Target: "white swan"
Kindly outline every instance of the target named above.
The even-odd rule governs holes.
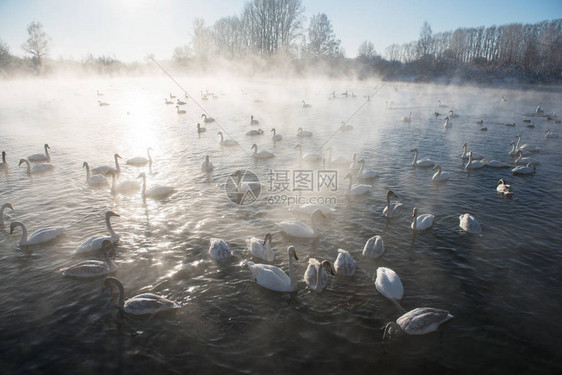
[[[392,299],[399,300],[403,298],[404,289],[400,279],[396,272],[389,268],[383,267],[378,267],[376,273],[376,277],[375,284],[376,288],[381,294],[387,298]]]
[[[357,157],[355,153],[353,155],[352,162],[349,166],[349,169],[352,171],[356,171],[360,169],[360,164],[358,160],[357,162]]]
[[[179,105],[176,105],[177,113],[178,114],[186,114],[186,111],[182,109],[180,109]]]
[[[98,90],[96,90],[97,96],[102,96],[105,95]]]
[[[253,118],[255,117],[252,115],[251,114],[250,125],[258,125],[259,123],[259,121]]]
[[[27,175],[44,173],[53,169],[55,165],[48,163],[43,163],[35,164],[31,169],[30,164],[26,159],[20,159],[20,161],[18,165],[19,166],[25,163],[26,165],[26,171]]]
[[[170,105],[174,104],[174,102],[169,100],[166,98],[164,98],[165,103],[166,105]]]
[[[177,97],[174,95],[172,95],[172,93],[169,93],[170,99],[174,99]]]
[[[352,176],[349,172],[345,177],[344,179],[349,179],[349,183],[348,188],[345,193],[346,195],[351,196],[357,196],[367,194],[371,192],[372,186],[373,185],[359,184],[352,184]]]
[[[0,171],[7,171],[8,169],[8,165],[6,159],[6,152],[4,151],[2,151],[2,162],[0,162]]]
[[[212,238],[210,240],[209,253],[211,257],[218,260],[223,260],[228,259],[233,255],[227,243],[223,239]]]
[[[409,112],[409,115],[402,118],[402,122],[411,123],[411,118],[412,112]]]
[[[390,197],[393,196],[397,198],[399,198],[393,191],[389,190],[387,193],[387,195],[386,199],[387,203],[384,209],[383,210],[383,216],[387,217],[388,218],[394,218],[400,216],[402,212],[403,204],[399,202],[390,202]]]
[[[340,155],[332,159],[332,147],[328,147],[326,150],[328,153],[328,165],[339,166],[343,167],[349,165],[350,161],[350,160]]]
[[[540,107],[542,106],[538,105],[535,112],[537,113],[535,114],[540,114],[544,113],[544,110]]]
[[[441,103],[441,100],[438,100],[439,106],[438,104],[438,108],[448,108],[448,106],[444,104]]]
[[[89,279],[104,276],[116,272],[118,267],[112,260],[109,255],[110,250],[112,250],[114,246],[113,242],[109,240],[104,240],[102,243],[102,248],[105,259],[105,261],[93,260],[89,260],[81,262],[67,268],[61,269],[63,276],[72,278],[85,279]]]
[[[367,240],[364,246],[363,250],[362,255],[373,258],[377,258],[383,255],[385,251],[383,239],[380,235],[375,235]]]
[[[205,127],[201,127],[200,123],[197,123],[197,132],[199,133],[206,132],[206,128]]]
[[[239,143],[232,139],[227,139],[225,140],[221,131],[220,131],[216,134],[219,135],[220,135],[221,139],[219,143],[222,146],[232,146],[239,145],[237,144]]]
[[[176,104],[179,106],[184,105],[187,103],[183,101],[182,101],[179,99],[178,98]]]
[[[303,100],[302,99],[303,107],[304,108],[310,108],[311,106],[311,105],[307,103]]]
[[[435,165],[433,169],[438,171],[432,176],[432,181],[437,182],[444,182],[448,180],[449,178],[449,173],[447,172],[442,172],[442,170],[440,166],[439,165]]]
[[[297,279],[293,269],[293,258],[298,261],[298,258],[294,246],[288,246],[289,270],[289,276],[280,268],[272,265],[260,264],[256,264],[250,261],[247,264],[258,285],[274,291],[283,292],[292,292],[297,290]]]
[[[33,162],[50,162],[51,158],[48,152],[49,148],[51,147],[47,144],[44,145],[45,153],[43,154],[33,154],[28,156],[26,160]]]
[[[209,117],[205,114],[203,114],[200,116],[204,118],[204,122],[206,123],[210,123],[215,121],[215,119],[211,117]]]
[[[90,169],[91,173],[95,175],[99,174],[103,175],[107,175],[110,171],[118,175],[120,174],[121,170],[119,164],[118,159],[121,158],[119,154],[115,153],[117,154],[114,154],[115,168],[111,167],[112,166],[105,165]]]
[[[302,147],[299,143],[293,148],[295,149],[299,148],[299,160],[301,160],[307,162],[317,162],[322,160],[322,156],[320,154],[314,153],[307,153],[303,154],[302,151]]]
[[[532,175],[534,174],[536,170],[535,166],[531,163],[526,164],[528,165],[519,165],[512,169],[512,174],[515,175]]]
[[[142,184],[142,194],[143,198],[146,197],[153,199],[163,199],[170,196],[176,192],[176,188],[172,186],[154,186],[147,190],[146,185],[146,174],[142,171],[137,178],[142,178],[143,183]]]
[[[304,275],[304,280],[307,284],[308,288],[316,292],[320,292],[324,290],[327,285],[328,280],[327,275],[327,271],[334,276],[334,271],[329,261],[325,260],[320,262],[314,258],[310,258],[308,264],[307,268]]]
[[[142,157],[137,157],[130,159],[129,158],[126,162],[127,165],[131,165],[137,167],[142,167],[146,165],[148,163],[150,167],[152,164],[152,160],[150,152],[153,148],[149,147],[148,146],[147,153],[148,158]]]
[[[275,128],[273,128],[272,127],[271,132],[273,132],[272,140],[275,141],[281,141],[283,137],[281,134],[277,134]]]
[[[380,173],[377,171],[369,169],[364,169],[364,159],[359,160],[360,168],[357,177],[361,179],[372,179],[380,177]]]
[[[4,220],[4,210],[8,208],[14,211],[14,210],[11,204],[9,203],[4,203],[0,208],[0,228],[3,228],[5,223]]]
[[[432,214],[426,214],[418,215],[417,212],[417,208],[415,208],[414,207],[412,217],[413,215],[413,220],[411,226],[413,230],[421,231],[429,228],[433,226],[434,219],[434,215]]]
[[[145,293],[137,295],[126,300],[124,300],[124,289],[122,283],[117,279],[113,277],[109,277],[104,280],[103,287],[103,291],[110,287],[112,294],[112,301],[114,291],[117,290],[117,305],[120,309],[129,314],[138,315],[154,314],[181,307],[174,302],[162,296],[151,293]]]
[[[254,144],[253,143],[252,148],[254,151],[253,155],[251,156],[255,159],[267,159],[275,157],[275,154],[271,153],[273,152],[266,151],[262,151],[258,152],[258,148],[256,144]]]
[[[522,138],[520,134],[516,135],[517,140],[516,149],[519,150],[530,153],[532,153],[540,151],[540,147],[534,146],[536,145],[526,144],[520,145],[521,140]]]
[[[496,160],[491,160],[483,159],[482,161],[485,165],[485,167],[492,168],[507,168],[511,167],[511,165],[505,162]]]
[[[253,129],[246,132],[247,137],[248,136],[262,135],[264,133],[262,129],[256,129],[258,130]]]
[[[550,130],[551,129],[546,129],[544,137],[547,138],[559,138],[559,134]]]
[[[123,194],[131,194],[139,191],[141,187],[138,181],[134,180],[128,180],[117,183],[116,179],[117,179],[115,174],[111,173],[112,178],[111,193],[116,194],[120,193]]]
[[[529,157],[523,157],[523,153],[519,150],[516,154],[517,158],[515,160],[515,164],[518,165],[527,165],[528,163],[532,163],[533,165],[537,165],[541,163],[537,160]]]
[[[99,99],[98,101],[98,105],[101,106],[109,106],[109,103],[100,101]]]
[[[332,214],[336,211],[335,209],[322,204],[314,203],[306,203],[308,204],[303,204],[299,206],[292,207],[291,206],[290,211],[304,214],[309,215],[310,215],[316,210],[321,210],[324,215],[328,215]]]
[[[499,195],[509,197],[513,195],[513,193],[511,190],[511,185],[506,184],[504,180],[502,179],[500,179],[497,184],[496,190]]]
[[[263,240],[253,237],[247,240],[248,246],[252,255],[258,258],[260,258],[270,262],[273,261],[275,255],[271,243],[272,239],[272,235],[268,232]]]
[[[62,235],[65,229],[64,227],[48,228],[40,229],[34,232],[28,237],[27,229],[23,223],[17,221],[13,221],[10,225],[10,234],[13,234],[15,228],[19,226],[22,230],[22,235],[20,241],[21,246],[35,245],[44,243],[53,240]]]
[[[452,124],[449,122],[450,120],[448,116],[445,119],[444,128],[447,129],[452,128]]]
[[[462,159],[464,160],[469,158],[469,153],[467,150],[467,143],[464,143],[463,146],[463,152],[461,156]],[[481,160],[485,158],[485,157],[483,154],[471,151],[472,153],[472,159],[475,160]]]
[[[481,234],[482,232],[481,227],[479,223],[474,216],[473,216],[468,213],[466,213],[459,216],[459,226],[465,231],[469,233],[476,234]]]
[[[306,137],[310,137],[312,136],[312,132],[303,130],[303,129],[299,127],[297,131],[297,137],[303,138]]]
[[[356,262],[353,258],[349,253],[349,252],[343,249],[338,249],[338,255],[334,263],[334,267],[336,274],[341,275],[348,276],[352,276],[355,272],[357,266]]]
[[[415,152],[415,156],[413,161],[412,162],[412,166],[415,167],[433,167],[436,163],[429,159],[422,159],[418,160],[418,150],[419,149],[415,148],[411,150],[411,152]]]
[[[511,141],[510,144],[512,147],[508,154],[509,156],[513,157],[517,155],[518,151],[516,148],[515,143],[514,141]]]
[[[86,181],[89,186],[96,187],[107,186],[110,184],[109,183],[105,176],[101,175],[101,174],[90,176],[90,170],[89,166],[87,162],[83,162],[83,167],[87,168],[86,169],[87,176],[86,177]]]
[[[319,236],[318,231],[320,224],[321,220],[327,217],[318,209],[311,214],[311,227],[304,223],[300,221],[283,221],[279,223],[280,229],[286,234],[290,236],[302,238],[316,238]]]
[[[93,236],[84,241],[83,243],[72,251],[73,254],[83,254],[88,253],[102,249],[104,241],[109,241],[113,243],[117,243],[120,237],[113,229],[110,222],[110,217],[120,217],[119,215],[110,210],[105,212],[105,222],[107,230],[110,234],[109,236],[99,235]]]
[[[210,158],[209,155],[207,155],[204,162],[202,164],[202,170],[206,172],[211,172],[214,168],[213,164],[214,163],[210,162]]]
[[[472,160],[472,152],[469,152],[469,158],[467,163],[465,166],[466,169],[479,169],[484,167],[485,165],[485,163],[483,161],[479,160],[476,161]]]
[[[383,340],[391,339],[393,335],[403,332],[410,335],[419,335],[431,332],[436,331],[440,324],[445,323],[454,317],[447,311],[439,309],[427,307],[420,307],[412,310],[404,314],[395,321],[397,322],[389,322],[385,327],[383,335]]]

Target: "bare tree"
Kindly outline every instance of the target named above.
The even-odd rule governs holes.
[[[44,57],[48,54],[49,44],[51,39],[47,33],[43,29],[43,25],[39,22],[33,22],[27,26],[27,30],[29,37],[25,43],[21,47],[28,53],[32,55],[32,59],[36,66],[40,66]]]
[[[205,26],[204,20],[200,18],[196,18],[193,23],[193,28],[192,47],[196,58],[200,60],[203,63],[207,62],[209,58],[213,55],[213,33],[209,28]]]
[[[417,58],[421,58],[431,53],[431,48],[433,43],[432,38],[432,31],[429,22],[425,21],[420,31],[419,39],[417,45]]]
[[[10,64],[11,60],[11,55],[9,51],[9,47],[8,46],[4,41],[0,40],[0,68],[5,67],[6,67]]]
[[[333,30],[331,22],[325,13],[320,13],[312,16],[308,30],[308,52],[314,56],[335,56],[339,53],[340,40],[337,39]]]
[[[369,59],[376,56],[377,55],[373,42],[369,41],[366,41],[362,42],[358,49],[358,56],[364,58]]]

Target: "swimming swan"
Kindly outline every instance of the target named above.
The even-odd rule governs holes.
[[[534,174],[536,170],[535,166],[531,163],[526,164],[528,165],[519,165],[512,169],[512,174],[515,175],[532,175]]]
[[[121,171],[119,165],[118,158],[121,158],[119,154],[115,153],[114,156],[115,164],[115,168],[111,167],[112,166],[105,165],[94,168],[91,169],[92,174],[97,175],[97,174],[106,175],[110,172],[112,172],[118,175],[119,175]]]
[[[204,122],[207,123],[215,122],[215,119],[211,117],[209,117],[205,114],[203,114],[200,116],[204,118]]]
[[[381,294],[387,298],[392,299],[399,300],[403,298],[404,289],[400,279],[396,272],[389,268],[383,267],[378,267],[376,273],[376,277],[375,284],[376,288]]]
[[[177,114],[186,114],[186,111],[181,109],[180,108],[178,104],[177,106],[176,104]]]
[[[258,152],[258,147],[255,143],[254,145],[253,143],[252,148],[254,151],[253,155],[251,156],[255,159],[267,159],[275,157],[275,154],[272,153],[268,151],[262,151]]]
[[[454,317],[447,311],[439,309],[427,307],[420,307],[412,310],[404,314],[397,319],[396,322],[389,322],[385,327],[383,335],[383,340],[387,340],[392,338],[396,334],[403,332],[410,335],[420,335],[435,331],[436,331],[440,324],[447,322]]]
[[[197,132],[199,133],[206,132],[206,128],[205,127],[201,127],[200,123],[197,123]]]
[[[124,289],[122,283],[117,279],[113,277],[109,277],[104,280],[103,287],[103,292],[110,287],[112,294],[112,301],[114,291],[117,290],[117,305],[120,309],[129,314],[138,315],[155,314],[161,312],[181,307],[174,302],[162,296],[151,293],[140,294],[126,300],[124,300]]]
[[[303,130],[303,129],[299,127],[297,131],[297,137],[303,138],[304,137],[310,137],[312,136],[312,132]]]
[[[272,127],[271,132],[273,132],[272,140],[275,141],[281,141],[283,137],[281,134],[277,134],[275,128],[273,128]]]
[[[223,260],[228,259],[233,255],[227,243],[223,239],[211,238],[210,241],[209,253],[211,257],[218,260]]]
[[[438,171],[432,176],[432,181],[437,182],[444,182],[448,180],[449,178],[449,173],[447,172],[442,172],[441,168],[439,165],[435,165],[433,169]]]
[[[284,233],[290,236],[302,238],[316,238],[319,236],[318,231],[322,219],[327,219],[323,212],[319,208],[311,214],[311,224],[312,228],[300,221],[283,221],[279,223],[279,226]]]
[[[349,179],[349,183],[348,188],[345,193],[346,195],[351,196],[357,196],[367,194],[371,191],[372,187],[371,185],[361,184],[352,184],[352,176],[349,172],[345,177],[344,179]]]
[[[209,155],[207,155],[204,162],[202,164],[202,170],[206,172],[211,172],[214,168],[214,166],[212,162],[210,162],[210,158]]]
[[[88,253],[102,249],[104,241],[109,241],[114,244],[118,242],[120,236],[114,231],[111,225],[110,220],[111,217],[120,217],[119,215],[108,209],[105,214],[105,221],[106,227],[110,235],[109,236],[99,235],[93,236],[84,241],[83,243],[72,251],[73,254],[83,254]]]
[[[137,178],[142,178],[143,181],[142,186],[142,196],[147,197],[153,199],[162,199],[167,197],[171,195],[176,192],[176,188],[171,186],[154,186],[147,190],[146,185],[146,174],[142,171]]]
[[[459,226],[465,231],[469,233],[476,234],[481,234],[482,232],[480,225],[476,218],[468,213],[459,216]]]
[[[283,292],[292,292],[297,290],[297,279],[293,269],[293,258],[298,261],[298,258],[294,246],[289,246],[287,251],[289,260],[289,276],[280,268],[272,265],[260,264],[256,264],[250,261],[247,264],[258,285],[274,291]]]
[[[264,133],[262,129],[256,129],[258,130],[253,129],[246,132],[247,137],[248,136],[252,136],[261,135]]]
[[[500,179],[497,184],[496,188],[498,195],[502,196],[509,197],[513,195],[513,193],[511,190],[511,185],[507,185],[503,179]]]
[[[394,218],[400,216],[402,212],[403,204],[399,202],[395,202],[391,203],[390,201],[390,197],[393,196],[397,198],[399,198],[393,191],[389,190],[387,193],[387,195],[386,199],[387,203],[384,209],[383,210],[383,216],[384,216],[390,219],[390,218]]]
[[[358,178],[365,179],[372,179],[380,177],[380,172],[369,169],[364,169],[364,159],[359,160],[360,168],[358,172]]]
[[[484,162],[480,160],[474,161],[472,158],[472,152],[469,152],[469,157],[468,162],[465,166],[466,169],[479,169],[484,167],[485,165],[485,163]]]
[[[216,135],[220,135],[221,139],[219,143],[222,146],[232,146],[239,145],[237,144],[239,143],[232,139],[228,139],[224,140],[223,133],[219,131]]]
[[[48,228],[40,229],[34,232],[28,237],[27,229],[23,223],[17,221],[13,221],[10,225],[10,234],[13,234],[14,230],[18,226],[22,228],[22,234],[20,242],[20,246],[24,246],[41,244],[55,239],[61,235],[62,235],[65,229],[64,227]]]
[[[251,114],[250,125],[258,125],[259,123],[259,121],[254,119],[254,116],[252,115]]]
[[[349,253],[349,252],[343,249],[338,249],[338,255],[334,263],[334,267],[336,274],[346,276],[352,276],[355,272],[357,266],[356,262],[353,258]]]
[[[463,146],[463,152],[461,156],[462,159],[464,160],[469,158],[469,154],[467,151],[467,143],[464,143]],[[485,158],[486,157],[482,154],[475,152],[471,151],[472,153],[472,159],[475,160],[481,160]]]
[[[411,150],[411,152],[415,152],[414,160],[412,162],[412,166],[415,167],[433,167],[436,163],[429,159],[422,159],[418,160],[418,150],[419,149],[415,148]]]
[[[383,239],[380,235],[375,235],[367,240],[364,246],[363,250],[362,255],[373,258],[377,258],[383,255],[385,251]]]
[[[0,162],[0,171],[7,171],[8,169],[8,165],[6,159],[6,152],[4,151],[2,151],[2,162]]]
[[[87,175],[86,176],[86,181],[88,185],[93,187],[108,186],[109,184],[108,180],[102,175],[101,174],[90,176],[90,170],[89,166],[87,162],[83,162],[83,166],[84,168],[85,166]]]
[[[31,174],[38,174],[46,172],[52,170],[54,167],[54,165],[49,163],[42,163],[36,164],[31,168],[29,163],[30,162],[25,159],[20,159],[20,161],[18,165],[19,166],[25,163],[27,167],[26,172],[28,176],[31,176]]]
[[[434,219],[434,215],[432,214],[426,214],[418,215],[417,212],[417,208],[415,208],[414,207],[412,217],[413,215],[413,220],[411,226],[413,230],[421,231],[429,228],[433,226]]]
[[[316,292],[320,292],[324,290],[327,285],[327,272],[334,276],[334,271],[329,261],[327,260],[320,262],[314,258],[309,258],[309,263],[304,275],[304,280],[307,284],[308,288]]]
[[[118,267],[112,260],[109,255],[109,251],[113,249],[114,245],[110,240],[104,240],[102,243],[102,248],[105,259],[105,261],[93,260],[89,260],[81,262],[67,268],[61,269],[63,276],[72,278],[87,279],[95,278],[107,275],[116,272]]]
[[[266,233],[264,240],[261,240],[255,237],[250,238],[247,242],[251,253],[254,257],[260,258],[270,262],[273,261],[275,255],[271,243],[272,239],[272,235],[270,233]]]
[[[0,228],[3,228],[5,223],[4,220],[4,210],[8,208],[14,211],[14,210],[11,204],[10,203],[6,203],[2,205],[0,209]]]
[[[27,157],[27,161],[28,160],[32,162],[44,162],[42,161],[50,162],[51,158],[48,152],[49,148],[51,147],[47,144],[44,145],[45,153],[43,154],[34,154]]]
[[[150,167],[152,164],[152,159],[150,153],[152,149],[150,146],[147,150],[147,154],[148,158],[141,157],[137,157],[130,159],[128,159],[126,163],[127,165],[131,165],[137,167],[142,167],[146,165],[148,163]]]
[[[321,160],[322,160],[322,156],[320,154],[314,153],[307,153],[303,154],[302,151],[302,147],[299,143],[293,148],[295,149],[299,148],[299,160],[301,160],[307,162],[317,162]]]
[[[139,191],[141,187],[138,181],[134,180],[128,180],[117,183],[116,179],[117,179],[115,174],[111,173],[112,178],[111,193],[116,194],[120,193],[123,194],[131,194]]]

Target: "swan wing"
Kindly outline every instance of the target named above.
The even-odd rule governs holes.
[[[379,257],[383,255],[385,250],[383,240],[379,234],[375,236],[368,239],[364,247],[362,255],[375,258]]]
[[[66,228],[60,227],[58,228],[46,228],[38,230],[34,232],[28,237],[27,244],[29,245],[36,244],[49,241],[54,239],[61,235]]]
[[[356,261],[352,257],[347,251],[342,249],[338,249],[338,255],[336,260],[334,263],[334,269],[338,275],[344,275],[349,276],[353,275],[356,269]]]
[[[118,266],[110,267],[106,262],[94,260],[89,260],[77,264],[67,268],[62,271],[63,276],[67,277],[76,278],[92,278],[99,277],[115,272]]]
[[[406,313],[397,319],[397,323],[406,334],[415,335],[425,334],[436,330],[439,325],[453,318],[453,316],[447,311],[439,309],[426,307],[417,308]]]
[[[231,257],[232,253],[229,247],[225,241],[221,239],[211,239],[210,242],[209,254],[215,259],[226,259]]]
[[[270,265],[262,264],[255,264],[252,262],[248,262],[248,266],[252,272],[253,276],[258,284],[259,285],[268,289],[276,291],[291,291],[291,281],[289,277],[283,270],[278,267]]]
[[[313,229],[308,226],[302,222],[298,221],[284,221],[279,223],[280,229],[285,233],[290,236],[304,238],[315,238],[316,236]]]
[[[108,236],[101,236],[93,236],[89,238],[76,248],[73,251],[74,254],[83,254],[103,249],[102,248],[102,244],[104,240],[109,240],[113,243],[117,242],[117,238],[112,237]]]
[[[375,284],[377,290],[384,296],[388,298],[400,300],[403,296],[404,291],[403,286],[399,277],[394,271],[388,268],[384,267],[379,267],[377,270],[377,274]]]
[[[179,307],[177,304],[171,301],[164,297],[154,294],[150,293],[146,293],[131,298],[125,301],[124,306],[124,311],[131,314],[138,315],[152,314],[168,310]]]

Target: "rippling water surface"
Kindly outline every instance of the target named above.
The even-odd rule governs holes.
[[[5,373],[152,373],[159,371],[170,373],[291,373],[326,370],[332,373],[464,372],[525,373],[560,371],[562,285],[561,260],[560,139],[544,139],[545,128],[559,131],[560,125],[534,113],[539,103],[547,113],[561,111],[562,96],[559,89],[502,89],[437,86],[372,82],[243,80],[178,77],[178,81],[217,122],[206,124],[207,132],[197,136],[196,125],[203,111],[189,99],[182,116],[163,100],[171,91],[183,99],[183,93],[165,77],[135,79],[10,81],[0,83],[0,148],[6,152],[10,172],[0,175],[1,204],[9,201],[16,211],[5,211],[5,221],[22,220],[30,231],[49,226],[66,226],[65,235],[52,243],[20,249],[20,229],[10,236],[8,227],[0,230],[0,362]],[[111,209],[121,216],[111,220],[121,239],[115,256],[126,297],[149,291],[164,295],[183,306],[175,311],[146,318],[121,315],[102,291],[102,279],[83,281],[63,278],[59,270],[86,258],[70,254],[85,238],[105,232],[104,213]],[[377,292],[373,281],[378,266],[390,267],[398,273],[406,290],[401,305],[407,310],[426,305],[449,310],[455,317],[434,333],[382,342],[383,325],[402,315],[395,305]],[[275,293],[257,286],[245,264],[252,258],[245,241],[250,237],[261,237],[271,231],[277,256],[272,263],[288,271],[287,247],[294,244],[300,259],[293,264],[300,283],[296,293]],[[88,188],[83,161],[93,167],[113,163],[113,153],[123,156],[121,179],[135,179],[141,170],[147,172],[147,185],[174,185],[178,192],[162,201],[143,200],[140,194],[113,196],[108,188]],[[509,161],[510,142],[520,132],[524,142],[542,147],[533,157],[540,161],[535,177],[513,177],[509,169],[484,169],[466,173],[460,158],[463,143],[492,159]],[[286,219],[310,220],[288,210],[292,204],[267,204],[283,197],[320,198],[334,204],[337,212],[325,221],[318,241],[303,240],[286,237],[276,224]],[[367,197],[346,200],[347,170],[326,165],[298,163],[297,142],[305,152],[323,152],[331,145],[334,156],[365,158],[366,167],[382,172]],[[310,257],[335,261],[338,247],[348,250],[359,264],[353,277],[330,277],[328,287],[320,294],[309,291],[302,279]],[[254,171],[264,186],[257,202],[246,205],[231,203],[224,190],[228,177],[238,169]],[[319,190],[315,180],[312,192],[293,191],[293,172],[302,170],[323,171],[336,169],[337,191]],[[40,151],[49,143],[54,171],[28,178],[18,159]],[[412,169],[413,149],[437,162],[451,175],[448,182],[437,186],[431,182],[432,169]],[[400,218],[388,222],[381,214],[389,188],[397,194],[406,209]],[[208,255],[209,238],[224,238],[233,250],[231,261],[218,263]],[[412,208],[435,215],[434,228],[413,235],[410,225]],[[377,233],[383,237],[387,253],[375,260],[360,255],[366,240]],[[458,226],[458,216],[466,211],[476,216],[483,228],[482,236],[464,234]],[[146,148],[152,147],[153,166],[139,169],[124,165],[127,158],[146,155]],[[513,199],[498,198],[494,186],[503,177],[514,189]],[[251,145],[277,154],[272,160],[253,162]],[[220,148],[217,131],[229,133],[241,146]],[[433,114],[451,109],[458,115],[449,131],[443,128],[444,118]],[[287,173],[290,191],[281,192],[272,185]],[[216,167],[209,175],[200,170],[206,154]],[[311,138],[300,140],[295,136],[299,127],[314,132]],[[341,122],[351,117],[352,132],[337,132]],[[262,128],[266,134],[254,137],[244,135],[250,128]],[[95,90],[102,91],[109,106],[99,107]],[[281,142],[272,143],[270,128],[285,136]],[[212,91],[216,96],[202,101],[199,92]],[[400,121],[412,111],[411,125]],[[250,127],[250,114],[261,122]],[[482,119],[488,131],[481,131],[477,121]],[[438,108],[438,99],[451,108]],[[525,118],[536,126],[527,129]],[[313,106],[303,109],[302,99]],[[354,91],[355,97],[339,94]]]

